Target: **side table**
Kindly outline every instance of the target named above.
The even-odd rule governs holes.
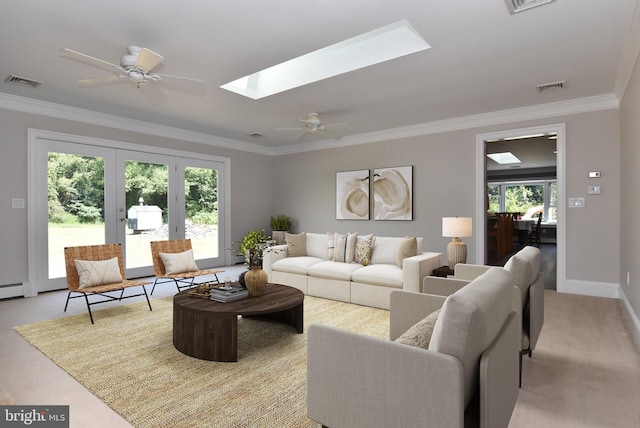
[[[445,278],[451,275],[454,275],[454,269],[448,268],[450,267],[446,265],[437,268],[433,270],[432,276],[440,277],[444,277]]]

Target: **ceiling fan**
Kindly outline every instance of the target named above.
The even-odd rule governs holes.
[[[114,64],[74,50],[66,48],[62,50],[74,59],[108,70],[115,74],[103,77],[84,79],[78,81],[82,84],[92,85],[106,84],[121,81],[127,82],[128,81],[135,83],[139,89],[142,89],[151,83],[158,82],[164,79],[176,79],[200,86],[204,88],[205,81],[196,79],[152,72],[163,61],[164,57],[149,49],[131,45],[127,47],[127,53],[121,57],[120,65]],[[164,94],[157,88],[153,88],[153,92],[145,91],[145,95],[149,95],[154,94],[156,99],[152,99],[152,101],[158,101],[158,97],[165,98]]]
[[[312,135],[323,134],[334,139],[339,139],[339,137],[334,136],[329,130],[348,126],[348,123],[340,123],[324,124],[321,120],[318,113],[313,112],[308,114],[306,119],[297,119],[304,124],[302,127],[289,128],[274,128],[277,130],[299,130],[303,131],[295,138],[298,139],[306,135]]]

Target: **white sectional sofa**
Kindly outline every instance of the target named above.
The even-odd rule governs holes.
[[[308,295],[386,309],[390,308],[390,295],[393,290],[400,290],[420,292],[423,278],[431,274],[433,270],[443,264],[442,253],[422,252],[423,238],[417,238],[357,236],[360,243],[367,238],[372,239],[371,251],[361,262],[335,261],[335,234],[305,233],[292,235],[287,244],[272,247],[264,253],[263,268],[267,273],[270,282],[296,287]],[[413,250],[415,255],[405,256],[412,253],[406,249],[411,247],[411,239],[415,239]],[[293,236],[298,245],[293,244]]]

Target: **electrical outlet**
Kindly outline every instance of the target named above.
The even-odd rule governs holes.
[[[585,198],[583,197],[578,197],[576,198],[569,198],[569,208],[581,208],[585,206]]]

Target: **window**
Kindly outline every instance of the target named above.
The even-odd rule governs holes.
[[[520,182],[511,182],[489,183],[487,187],[487,193],[489,201],[489,212],[511,212],[520,213],[523,218],[534,218],[541,212],[543,216],[543,221],[548,222],[555,222],[557,219],[557,182],[554,180],[538,180],[540,181]]]

